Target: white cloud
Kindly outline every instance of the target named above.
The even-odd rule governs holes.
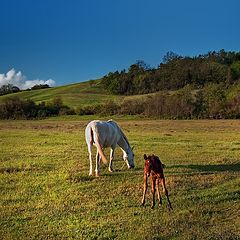
[[[35,85],[43,84],[47,84],[52,87],[53,86],[55,85],[55,81],[51,79],[46,80],[42,80],[38,79],[32,80],[27,79],[27,77],[23,75],[21,71],[15,72],[17,71],[13,68],[5,74],[0,74],[0,88],[2,85],[11,84],[20,88],[21,89],[27,89],[32,87]]]

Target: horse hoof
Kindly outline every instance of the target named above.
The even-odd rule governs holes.
[[[111,168],[107,169],[110,171],[108,172],[113,172],[115,171]]]

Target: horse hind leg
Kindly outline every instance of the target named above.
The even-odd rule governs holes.
[[[88,145],[89,159],[90,165],[89,176],[92,176],[93,174],[92,158],[92,144],[90,144]]]
[[[96,157],[96,165],[95,172],[95,176],[98,177],[100,176],[100,155],[98,151],[97,150]]]

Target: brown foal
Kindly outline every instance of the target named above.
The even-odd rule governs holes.
[[[151,181],[152,189],[151,188],[152,194],[152,209],[154,208],[155,204],[155,191],[157,187],[157,192],[159,204],[160,207],[162,204],[162,200],[161,195],[159,189],[159,181],[163,187],[163,191],[167,197],[168,203],[169,208],[172,209],[171,203],[169,199],[168,192],[166,188],[165,180],[163,170],[163,165],[158,157],[154,155],[148,156],[144,153],[144,158],[145,162],[144,167],[144,186],[142,202],[142,206],[144,206],[145,202],[145,198],[147,190],[147,180],[149,176],[151,177]]]

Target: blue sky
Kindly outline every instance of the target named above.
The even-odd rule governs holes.
[[[189,0],[171,0],[167,1],[157,0],[69,0],[0,0],[0,7],[1,11],[0,18],[0,78],[6,81],[20,72],[19,77],[23,81],[54,80],[56,85],[62,85],[99,78],[111,71],[126,69],[137,60],[142,60],[154,67],[158,65],[167,51],[172,51],[185,56],[191,56],[205,53],[209,51],[222,49],[234,51],[240,51],[240,0],[203,0],[199,1]],[[14,68],[16,70],[7,76],[7,72]]]

